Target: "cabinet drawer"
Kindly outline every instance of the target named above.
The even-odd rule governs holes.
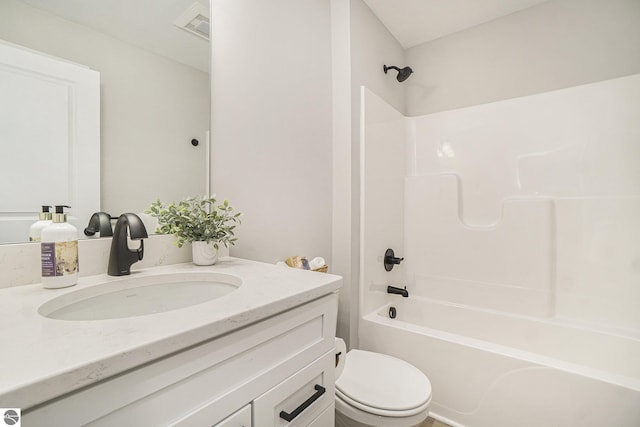
[[[249,404],[236,412],[215,425],[214,427],[252,427],[251,410],[251,405]]]
[[[332,350],[253,401],[254,417],[254,427],[307,426],[334,402],[334,372],[335,356]]]

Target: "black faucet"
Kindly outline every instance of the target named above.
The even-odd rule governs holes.
[[[405,285],[404,289],[392,286],[388,286],[387,289],[387,293],[392,294],[396,294],[401,295],[404,297],[408,297],[409,295]]]
[[[84,230],[84,234],[87,236],[93,236],[96,232],[100,232],[100,237],[106,237],[113,236],[113,232],[111,222],[112,217],[106,212],[95,212],[91,217],[88,225]]]
[[[129,275],[131,265],[136,262],[143,259],[144,249],[143,239],[148,237],[146,229],[141,219],[135,213],[123,213],[117,220],[112,241],[108,267],[108,275],[114,276]],[[127,241],[127,229],[132,240],[140,240],[140,245],[138,249],[132,250],[128,248]]]

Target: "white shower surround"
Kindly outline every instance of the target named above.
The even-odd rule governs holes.
[[[520,427],[538,425],[541,410],[551,420],[592,425],[585,413],[591,406],[620,412],[606,423],[615,426],[640,425],[640,410],[614,398],[623,395],[640,403],[640,374],[637,370],[615,371],[640,359],[640,312],[637,308],[640,294],[640,171],[635,160],[640,158],[640,74],[566,89],[407,119],[367,89],[363,89],[362,143],[361,306],[360,346],[405,358],[435,378],[433,411],[461,425],[511,427],[517,413]],[[385,294],[386,284],[407,285],[411,298],[425,303],[409,310],[415,313],[436,311],[440,314],[423,323],[409,317],[394,323],[375,314],[400,298]],[[381,256],[389,246],[407,260],[388,274],[382,269]],[[603,360],[611,353],[612,364],[594,365],[579,354],[586,352]],[[539,338],[558,351],[549,353],[534,345]],[[599,398],[578,399],[586,393],[596,393]],[[506,377],[510,387],[494,387]],[[453,341],[442,337],[455,334]]]

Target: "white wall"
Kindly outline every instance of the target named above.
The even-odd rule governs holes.
[[[229,200],[236,208],[244,213],[242,225],[238,227],[238,242],[231,252],[236,256],[273,263],[293,255],[323,256],[331,266],[332,172],[331,25],[329,0],[298,1],[294,0],[215,0],[212,8],[212,191]]]
[[[101,209],[115,215],[128,211],[138,212],[144,210],[157,198],[176,200],[188,195],[205,194],[205,143],[194,149],[189,142],[194,136],[204,143],[209,119],[209,83],[207,74],[161,56],[146,51],[80,25],[69,22],[14,0],[1,0],[0,5],[0,38],[33,49],[87,66],[101,73]]]
[[[359,210],[359,89],[361,85],[373,86],[398,108],[404,106],[404,91],[393,75],[384,75],[382,64],[403,64],[403,49],[362,1],[285,1],[220,0],[213,3],[212,107],[213,111],[212,191],[228,198],[245,214],[233,255],[272,262],[297,254],[310,256],[323,255],[330,263],[331,271],[345,277],[340,299],[338,336],[355,338],[358,293],[357,276]]]
[[[339,303],[338,336],[345,338],[349,347],[357,347],[357,335],[359,288],[359,222],[360,202],[359,193],[360,149],[360,89],[362,85],[373,86],[391,102],[400,108],[404,105],[404,91],[392,75],[385,75],[382,70],[383,64],[402,64],[403,49],[362,0],[331,0],[332,23],[333,143],[332,178],[333,182],[332,245],[334,272],[344,277]]]
[[[403,84],[396,80],[396,72],[392,71],[385,75],[383,65],[405,66],[405,52],[400,44],[362,0],[350,0],[351,26],[350,30],[351,40],[352,102],[355,124],[359,124],[360,98],[360,86],[365,86],[402,113],[405,113],[405,92]],[[359,131],[359,125],[353,129]]]
[[[638,45],[640,38],[640,2],[636,0],[553,0],[490,22],[406,50],[406,61],[415,71],[406,83],[406,114],[413,116],[516,97],[618,77],[640,72],[640,55]]]
[[[344,185],[352,182],[351,111],[351,45],[347,42],[350,38],[350,4],[342,0],[331,0],[332,54],[332,95],[333,125],[332,170],[332,271],[343,276],[343,285],[340,293],[337,323],[337,336],[344,338],[349,347],[353,343],[351,337],[357,338],[357,306],[351,303],[358,300],[351,296],[358,286],[352,286],[351,283],[357,283],[357,259],[353,253],[358,246],[352,230],[352,185]]]
[[[389,273],[384,269],[383,256],[388,248],[393,249],[397,257],[405,257],[404,232],[404,204],[406,119],[402,114],[371,91],[363,87],[361,94],[361,102],[364,107],[363,134],[361,142],[362,169],[361,186],[362,209],[360,213],[361,229],[360,289],[360,304],[363,314],[368,313],[387,302],[401,296],[389,296],[386,291],[388,284],[402,288],[405,284],[404,279],[405,263],[395,266]]]
[[[400,111],[404,112],[405,94],[403,86],[395,79],[395,72],[384,74],[383,65],[404,66],[404,51],[398,42],[362,0],[350,0],[349,5],[349,23],[350,57],[349,70],[351,77],[350,87],[351,129],[351,224],[350,222],[352,248],[351,253],[351,272],[350,283],[344,293],[348,295],[348,304],[350,311],[350,333],[352,340],[352,346],[357,347],[357,326],[359,311],[359,287],[355,284],[359,283],[360,233],[360,149],[361,127],[361,87],[365,86]],[[401,150],[402,141],[394,141]]]

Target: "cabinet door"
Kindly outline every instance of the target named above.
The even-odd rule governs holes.
[[[214,427],[252,427],[251,414],[251,405],[249,404],[244,407],[215,425]]]
[[[307,426],[334,402],[335,391],[334,384],[335,355],[333,351],[326,354],[256,399],[253,404],[255,427]]]
[[[335,427],[335,404],[332,402],[331,406],[326,409],[321,415],[311,422],[308,427]]]

